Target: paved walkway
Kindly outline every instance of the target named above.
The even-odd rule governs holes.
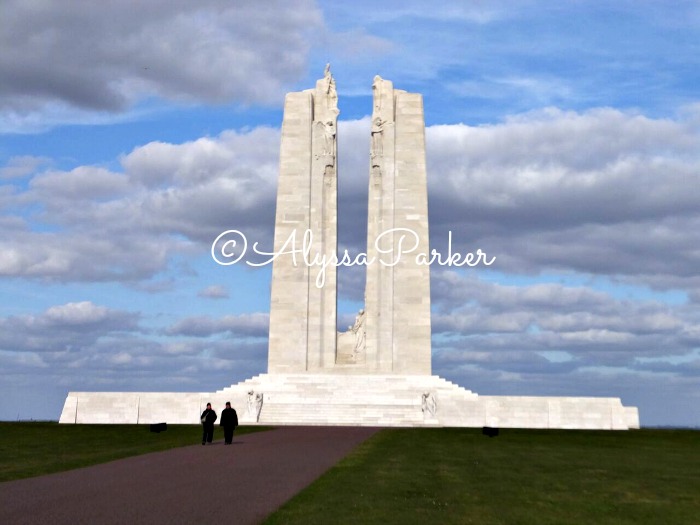
[[[124,459],[76,470],[10,482],[0,483],[0,523],[41,525],[84,524],[177,524],[220,523],[252,524],[258,523],[341,459],[357,445],[375,433],[377,429],[361,427],[281,427],[274,430],[236,436],[233,445],[225,446],[222,440],[206,446],[196,445]]]

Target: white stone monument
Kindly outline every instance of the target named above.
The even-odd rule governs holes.
[[[278,257],[273,264],[267,373],[212,393],[109,393],[69,392],[60,419],[60,423],[197,423],[207,401],[219,411],[230,400],[245,424],[287,425],[439,426],[603,429],[620,430],[640,427],[637,408],[623,406],[619,398],[481,396],[431,374],[431,342],[429,265],[417,263],[415,257],[395,257],[409,243],[416,253],[428,253],[429,244],[423,107],[421,95],[394,89],[392,83],[377,76],[374,80],[370,154],[367,254],[367,264],[365,305],[348,331],[337,333],[337,306],[336,265],[328,264],[321,275],[321,267],[307,264],[289,254]],[[287,94],[284,108],[274,244],[277,253],[294,238],[299,246],[306,236],[311,254],[331,260],[337,256],[337,96],[334,80],[327,65],[323,78],[317,81],[315,89]]]
[[[336,266],[326,266],[323,287],[318,282],[319,267],[309,266],[288,255],[275,259],[272,279],[268,373],[377,373],[430,375],[431,369],[430,282],[429,266],[416,264],[415,257],[402,257],[394,264],[393,255],[399,253],[399,242],[406,244],[418,239],[415,252],[428,253],[428,227],[424,127],[421,96],[393,89],[392,83],[375,76],[371,139],[367,258],[376,262],[367,266],[366,306],[358,315],[354,326],[344,334],[336,332],[337,310]],[[311,253],[331,258],[337,255],[337,189],[336,148],[337,98],[333,78],[327,69],[324,79],[318,81],[315,89],[287,95],[284,114],[275,231],[275,252],[282,251],[293,237],[299,242],[307,231],[312,236]]]

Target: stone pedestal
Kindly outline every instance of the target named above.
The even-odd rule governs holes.
[[[637,408],[623,406],[619,398],[522,397],[514,396],[481,396],[433,375],[355,374],[263,374],[213,393],[69,393],[60,419],[60,423],[91,423],[148,424],[164,422],[172,424],[199,424],[199,416],[209,401],[218,413],[229,400],[237,411],[241,425],[327,425],[401,427],[455,427],[542,428],[625,430],[639,427]],[[425,402],[426,395],[435,401],[431,410]]]

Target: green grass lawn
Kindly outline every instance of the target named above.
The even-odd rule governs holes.
[[[667,524],[700,523],[700,432],[688,430],[645,430],[624,432],[536,430],[501,430],[500,437],[490,438],[481,435],[480,429],[392,429],[379,432],[269,518],[265,524],[361,524],[365,523],[408,524],[602,524]]]
[[[480,429],[389,429],[379,432],[271,516],[266,524],[414,524],[596,524],[681,524],[700,523],[700,432],[690,430],[646,430],[623,432],[502,429],[499,437],[489,438],[482,435]],[[59,425],[55,423],[0,423],[0,482],[90,465],[124,457],[182,446],[200,444],[201,427],[197,425],[169,425],[166,433],[149,433],[149,426],[123,425]],[[236,433],[264,430],[264,427],[240,427]],[[218,427],[214,438],[222,438]]]
[[[121,458],[188,445],[199,444],[201,439],[201,425],[168,425],[166,432],[150,433],[148,425],[60,425],[54,422],[0,422],[0,482],[56,472],[105,462]],[[270,427],[238,427],[236,435],[265,429]],[[214,435],[215,439],[223,439],[223,432],[217,427]]]

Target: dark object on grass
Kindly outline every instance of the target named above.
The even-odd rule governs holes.
[[[487,436],[491,438],[491,437],[495,437],[499,435],[499,428],[487,427],[483,427],[482,430],[482,434]]]
[[[150,424],[150,431],[153,432],[158,433],[162,431],[167,431],[167,423],[159,423],[155,424]]]

